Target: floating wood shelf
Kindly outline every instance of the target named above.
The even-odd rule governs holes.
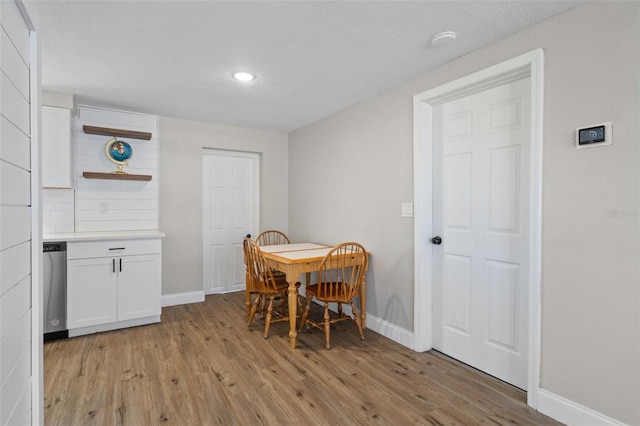
[[[83,177],[89,179],[96,179],[119,180],[147,181],[149,181],[153,178],[151,175],[125,174],[106,173],[96,172],[87,172],[83,172]]]
[[[108,136],[121,137],[131,138],[133,139],[150,140],[152,136],[151,132],[146,132],[126,130],[109,128],[90,126],[84,125],[83,128],[84,133],[89,134]]]

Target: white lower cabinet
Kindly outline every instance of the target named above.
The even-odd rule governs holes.
[[[115,258],[94,258],[90,259],[80,259],[68,260],[67,273],[67,323],[69,329],[77,328],[115,322],[118,318],[117,296],[118,292],[118,274],[114,271],[112,266],[115,262]]]
[[[161,311],[161,247],[159,240],[123,240],[67,242],[67,322],[70,336],[102,331],[155,322],[159,322]]]
[[[138,256],[128,256],[119,258],[118,277],[117,312],[119,321],[151,316],[160,314],[160,298],[155,296],[160,296],[160,282],[159,278],[160,268],[160,255],[140,255]]]

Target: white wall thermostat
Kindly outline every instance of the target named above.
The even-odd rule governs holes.
[[[600,124],[576,129],[576,147],[578,149],[612,145],[612,123],[610,122]]]

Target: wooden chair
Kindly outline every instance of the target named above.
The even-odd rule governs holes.
[[[260,246],[290,244],[290,240],[285,234],[280,231],[274,230],[266,230],[259,234],[255,241]],[[273,269],[272,268],[272,272],[277,280],[286,280],[286,276],[283,272]]]
[[[258,235],[256,239],[257,244],[261,246],[272,245],[290,244],[290,239],[283,233],[279,231],[275,230],[266,230]]]
[[[364,340],[364,336],[359,315],[354,303],[354,299],[359,296],[360,288],[364,279],[368,261],[366,251],[362,245],[354,242],[346,242],[336,246],[323,258],[318,274],[318,283],[306,287],[306,306],[302,315],[300,326],[300,332],[306,326],[313,326],[325,331],[325,347],[330,350],[330,325],[345,320],[353,320],[362,340]],[[324,316],[322,321],[311,321],[308,316],[311,304],[314,298],[324,304]],[[338,311],[337,317],[331,318],[329,311],[329,303],[337,303]],[[350,304],[352,311],[353,317],[346,315],[342,309],[342,304]]]
[[[252,303],[252,296],[256,294],[256,286],[254,283],[254,277],[250,272],[249,263],[250,255],[249,250],[251,249],[250,238],[250,234],[243,241],[244,263],[245,267],[246,305],[246,311],[247,315],[250,315]]]
[[[260,306],[263,313],[266,312],[264,338],[267,338],[271,322],[288,321],[286,302],[287,296],[288,284],[284,281],[276,281],[257,243],[248,238],[244,240],[245,254],[245,258],[247,270],[247,285],[251,292],[257,295],[252,304],[251,311],[249,315],[248,326],[252,325],[254,317]],[[276,299],[280,301],[282,312],[274,312],[273,306]],[[280,317],[274,320],[272,318],[274,314]]]
[[[256,239],[256,243],[260,246],[290,244],[290,240],[287,235],[280,231],[276,230],[266,230],[259,234]],[[282,272],[272,268],[272,273],[276,281],[282,281],[286,282],[286,274]],[[301,286],[301,283],[297,281],[296,286],[297,292]],[[298,295],[298,306],[301,307],[302,305],[299,294]]]

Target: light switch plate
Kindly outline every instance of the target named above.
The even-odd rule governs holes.
[[[413,204],[411,203],[402,203],[402,217],[413,217]]]

